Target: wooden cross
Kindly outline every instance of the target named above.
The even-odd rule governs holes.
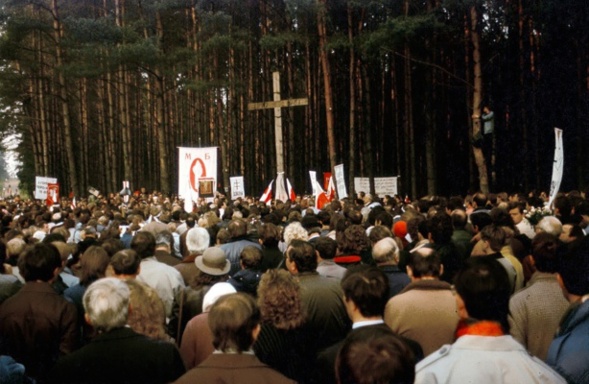
[[[306,98],[281,100],[280,93],[280,76],[279,72],[273,72],[273,101],[250,103],[248,105],[248,110],[274,109],[276,148],[276,158],[277,172],[284,172],[283,144],[281,108],[308,105],[308,99]]]

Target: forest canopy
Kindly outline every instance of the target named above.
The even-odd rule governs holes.
[[[554,150],[554,127],[563,128],[565,167],[562,190],[586,188],[589,182],[589,163],[584,152],[589,143],[589,2],[582,0],[51,0],[1,0],[0,12],[0,134],[21,135],[19,148],[21,189],[31,191],[35,175],[57,177],[64,193],[84,194],[90,185],[104,191],[119,191],[122,180],[131,180],[131,187],[177,193],[178,147],[219,146],[219,187],[227,187],[230,176],[244,175],[247,194],[258,195],[276,174],[273,110],[248,110],[248,103],[272,100],[272,71],[281,72],[281,98],[308,98],[308,105],[282,109],[285,171],[298,193],[311,192],[308,170],[330,171],[335,164],[344,164],[351,192],[354,177],[400,176],[400,193],[415,196],[430,194],[461,194],[478,189],[510,192],[549,188]],[[494,132],[485,134],[481,119],[486,105],[494,115]]]

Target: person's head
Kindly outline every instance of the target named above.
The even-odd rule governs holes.
[[[410,254],[407,266],[407,274],[414,280],[418,280],[424,278],[439,278],[443,272],[443,268],[439,254],[434,249],[427,247],[422,247],[410,253]]]
[[[138,231],[132,239],[131,244],[131,249],[135,251],[139,256],[142,260],[148,257],[154,256],[155,250],[156,241],[154,235],[147,231]]]
[[[339,252],[344,255],[349,254],[359,255],[363,251],[369,248],[369,240],[365,230],[361,225],[353,224],[348,227],[342,232],[338,232],[336,236]]]
[[[260,226],[259,225],[258,232],[260,241],[263,246],[268,247],[276,247],[280,241],[281,233],[279,227],[271,222],[267,222]]]
[[[482,192],[477,192],[477,193],[473,195],[473,205],[475,205],[475,208],[484,208],[486,205],[488,199],[486,194]]]
[[[511,290],[509,279],[505,268],[496,260],[483,257],[472,257],[467,259],[464,266],[457,274],[454,281],[454,285],[457,296],[456,295],[458,315],[463,319],[469,319],[495,321],[502,325],[504,332],[507,332],[509,328],[507,320],[509,301]]]
[[[286,226],[283,232],[283,238],[286,245],[288,247],[290,243],[294,240],[298,240],[307,241],[308,239],[308,234],[307,230],[303,228],[300,222],[292,222]]]
[[[524,204],[523,204],[519,202],[511,202],[508,207],[508,211],[515,225],[519,224],[524,218],[524,208],[525,208]]]
[[[375,244],[372,249],[372,256],[377,265],[382,264],[398,264],[399,260],[399,248],[395,240],[390,237],[386,237]]]
[[[168,341],[169,337],[166,332],[165,326],[166,322],[165,309],[164,303],[155,290],[149,286],[134,279],[124,280],[130,291],[129,305],[130,309],[127,321],[128,325],[136,332],[158,340]]]
[[[470,216],[470,220],[472,225],[475,232],[476,233],[480,232],[484,228],[489,225],[492,224],[492,219],[489,213],[478,213],[476,214],[471,214]]]
[[[111,238],[100,241],[100,245],[111,257],[117,252],[124,249],[125,247],[121,240],[119,239],[114,238]]]
[[[373,266],[360,265],[360,266],[351,267],[346,273],[341,282],[341,287],[344,294],[344,302],[350,316],[353,321],[353,311],[357,310],[361,316],[366,318],[382,316],[389,297],[389,281],[385,274],[379,269]]]
[[[585,235],[581,226],[577,225],[569,224],[563,224],[562,228],[562,232],[559,238],[563,243],[570,243],[574,241],[579,238],[581,238]]]
[[[163,231],[158,232],[156,236],[155,235],[156,243],[156,248],[159,249],[165,250],[170,253],[172,249],[173,251],[174,244],[174,240],[173,236],[171,232],[167,230],[163,230]]]
[[[309,242],[301,240],[293,240],[288,247],[286,251],[286,263],[290,273],[294,274],[298,273],[315,271],[318,263],[314,247]]]
[[[454,209],[450,214],[452,222],[454,229],[463,229],[466,227],[467,221],[467,217],[466,212],[462,209]]]
[[[38,243],[25,249],[18,260],[19,273],[22,275],[26,282],[40,281],[49,282],[53,279],[60,270],[62,265],[61,257],[59,252],[56,247],[51,244]]]
[[[300,292],[300,284],[288,271],[272,269],[262,275],[258,288],[258,304],[260,309],[262,321],[272,324],[278,329],[288,330],[296,328],[302,325],[304,320],[303,308],[301,303]]]
[[[99,332],[107,332],[113,329],[124,327],[127,322],[129,307],[130,290],[124,281],[114,278],[103,278],[92,283],[87,289],[83,297],[83,302],[85,313],[85,319],[93,328]]]
[[[573,208],[570,201],[568,197],[564,195],[559,195],[553,200],[553,205],[555,213],[562,217],[566,217],[570,216],[572,212],[572,208]]]
[[[557,251],[559,247],[558,239],[553,235],[546,233],[537,234],[532,241],[532,257],[535,268],[540,272],[551,273],[557,272],[558,268],[558,262]]]
[[[9,260],[12,259],[16,261],[17,260],[19,255],[24,251],[26,247],[26,243],[23,239],[19,237],[15,237],[7,242],[6,244],[7,252],[7,256]]]
[[[194,227],[189,229],[186,235],[186,247],[190,254],[195,254],[200,255],[209,247],[210,243],[210,237],[209,232],[204,228],[198,227]]]
[[[232,239],[234,239],[248,235],[247,234],[247,222],[242,219],[238,218],[231,220],[228,225],[228,230],[230,235]]]
[[[506,235],[504,230],[502,227],[494,225],[487,225],[481,232],[481,239],[486,245],[491,250],[486,253],[489,253],[499,252],[504,245],[506,240]]]
[[[337,383],[342,384],[371,384],[378,383],[413,384],[415,377],[415,355],[409,346],[389,329],[384,327],[362,327],[350,335],[344,342],[337,355],[335,366]]]
[[[106,270],[109,264],[110,259],[106,251],[101,246],[90,246],[80,257],[80,284],[87,286],[93,282],[105,276]]]
[[[259,309],[251,295],[243,293],[237,293],[224,296],[218,299],[212,306],[209,313],[208,320],[209,327],[213,335],[213,344],[216,349],[225,352],[232,352],[241,353],[249,350],[255,341],[260,329],[260,321],[261,317]]]
[[[571,243],[566,246],[562,247],[559,257],[558,276],[558,280],[568,300],[572,302],[575,298],[589,294],[589,237],[586,236]]]
[[[243,268],[248,269],[256,269],[260,266],[262,259],[262,253],[260,249],[254,246],[247,246],[243,248],[243,249],[240,255],[240,263]]]
[[[444,211],[440,211],[428,220],[428,231],[431,236],[431,240],[436,244],[448,244],[451,240],[453,229],[452,220],[450,216]]]
[[[378,225],[373,227],[368,236],[371,245],[374,246],[376,243],[385,238],[390,238],[394,237],[390,229],[386,227],[381,225]]]
[[[316,250],[321,258],[325,260],[329,260],[333,259],[336,255],[337,249],[337,242],[329,237],[325,236],[317,239],[314,244]]]
[[[217,247],[211,247],[206,249],[203,255],[196,257],[195,264],[198,270],[202,273],[211,276],[226,276],[231,268],[231,264],[227,259],[225,252],[221,248]]]
[[[135,251],[131,249],[126,249],[115,253],[109,262],[115,275],[118,276],[134,276],[139,274],[140,270],[139,271],[141,259]]]
[[[537,234],[543,232],[551,234],[558,237],[562,234],[562,224],[560,220],[554,216],[545,216],[535,225],[535,230]]]

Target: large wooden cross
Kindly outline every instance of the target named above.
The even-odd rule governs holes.
[[[283,144],[282,125],[282,121],[281,108],[308,105],[308,99],[306,98],[281,100],[280,93],[280,76],[279,72],[273,72],[273,101],[250,103],[248,105],[248,110],[252,111],[253,110],[274,109],[276,157],[277,173],[284,172]]]

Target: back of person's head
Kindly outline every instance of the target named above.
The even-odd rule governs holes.
[[[379,222],[381,226],[384,226],[388,228],[392,228],[394,219],[392,215],[382,209],[380,213],[376,217],[376,222]]]
[[[127,320],[128,325],[136,332],[158,340],[168,341],[169,337],[166,332],[165,326],[166,322],[165,309],[164,303],[155,290],[151,287],[135,279],[124,280],[130,291],[129,303],[130,309]]]
[[[48,234],[43,238],[42,242],[47,243],[52,243],[57,241],[61,242],[65,242],[68,240],[61,233],[57,232],[53,232]]]
[[[106,251],[108,255],[112,257],[115,253],[125,248],[125,246],[120,239],[113,238],[109,238],[104,240],[100,241],[100,246]]]
[[[437,244],[448,244],[451,240],[452,235],[453,231],[452,219],[446,212],[440,211],[428,220],[428,230],[431,235],[433,242]]]
[[[554,273],[558,271],[558,256],[559,240],[554,236],[547,233],[538,233],[532,241],[532,255],[535,267],[538,271],[548,273]]]
[[[308,241],[308,234],[307,230],[303,228],[300,222],[295,221],[287,225],[283,231],[283,237],[284,241],[287,246],[294,240],[299,240]]]
[[[456,209],[451,212],[451,218],[454,229],[464,229],[467,223],[467,217],[466,212],[462,209]]]
[[[254,330],[259,326],[261,317],[259,309],[251,295],[243,293],[237,293],[224,296],[218,299],[212,306],[209,313],[208,320],[209,327],[213,335],[213,344],[216,349],[225,352],[232,352],[241,353],[250,349],[254,342]]]
[[[318,264],[314,246],[306,241],[296,239],[292,240],[286,251],[286,255],[290,261],[294,263],[296,267],[299,272],[306,272],[315,271]]]
[[[441,272],[441,260],[439,254],[434,249],[427,247],[422,247],[410,253],[408,262],[408,266],[411,270],[411,273],[414,278],[433,277],[439,277]]]
[[[514,230],[515,226],[513,219],[507,210],[497,207],[491,208],[490,215],[494,225],[505,227],[508,227]]]
[[[86,314],[93,328],[99,332],[107,332],[113,329],[125,326],[127,322],[129,307],[130,290],[124,281],[114,278],[103,278],[92,283],[87,289],[83,297],[83,303]]]
[[[409,346],[389,329],[385,327],[362,327],[348,336],[337,354],[335,366],[337,382],[341,384],[413,384],[415,377],[415,367],[416,361],[413,352]]]
[[[484,257],[472,257],[467,259],[464,266],[457,274],[454,281],[455,290],[460,296],[468,313],[469,317],[480,321],[486,320],[499,322],[503,327],[504,332],[507,332],[509,328],[507,321],[508,310],[511,288],[506,270],[497,260]]]
[[[171,232],[167,230],[164,230],[157,233],[156,238],[156,247],[166,246],[169,250],[173,250],[174,240],[173,236]]]
[[[7,254],[8,258],[12,258],[16,259],[25,249],[26,245],[26,243],[23,239],[19,237],[15,237],[7,242],[6,244],[7,248]]]
[[[325,260],[332,259],[336,256],[337,248],[337,242],[329,237],[325,236],[317,239],[314,244],[317,251],[320,257]]]
[[[275,269],[271,269],[262,275],[258,288],[258,304],[260,309],[262,320],[275,326],[276,328],[285,330],[297,328],[303,323],[304,317],[300,294],[300,284],[297,279],[285,270]]]
[[[238,218],[234,219],[232,219],[229,223],[227,228],[232,239],[242,237],[247,235],[247,222],[242,219]]]
[[[568,197],[564,195],[559,195],[554,199],[553,204],[554,208],[559,210],[560,215],[564,217],[570,216],[572,212],[572,208],[573,208]]]
[[[583,296],[589,293],[589,236],[586,236],[562,247],[560,254],[558,272],[567,292],[574,295]]]
[[[138,231],[132,239],[131,243],[131,247],[138,255],[142,259],[149,257],[154,256],[155,250],[156,242],[155,238],[153,234],[147,231]]]
[[[373,245],[385,238],[391,238],[394,236],[389,228],[382,225],[378,225],[373,227],[368,236],[370,243]]]
[[[366,317],[382,316],[389,297],[389,284],[388,279],[384,273],[376,267],[364,265],[360,265],[349,268],[341,282],[341,285],[345,300],[351,300],[358,308],[361,314]]]
[[[259,237],[265,247],[276,247],[280,241],[281,233],[279,227],[271,222],[267,222],[258,227],[258,231]]]
[[[476,203],[477,207],[480,208],[484,208],[486,205],[488,199],[486,194],[482,192],[477,192],[473,197],[473,202]]]
[[[105,276],[106,269],[109,265],[110,259],[106,251],[101,246],[90,246],[80,257],[80,283],[85,286],[87,286],[93,282]]]
[[[488,242],[491,249],[495,252],[499,252],[504,245],[506,240],[506,235],[504,230],[499,226],[491,224],[483,228],[481,232],[481,239]]]
[[[474,214],[470,215],[470,219],[472,226],[478,228],[479,231],[483,229],[485,227],[489,225],[493,222],[491,217],[490,214],[485,213],[482,213],[478,214]]]
[[[339,249],[342,254],[352,254],[359,255],[363,251],[370,247],[369,240],[365,230],[361,225],[353,224],[348,227],[342,232],[336,233],[336,237]]]
[[[133,275],[138,274],[141,261],[141,259],[135,251],[131,249],[126,249],[116,253],[111,259],[110,262],[114,272],[117,275]]]
[[[562,224],[560,220],[554,216],[545,216],[539,221],[535,227],[537,233],[542,232],[548,233],[558,237],[561,235],[563,228]]]
[[[245,246],[241,252],[240,257],[240,261],[243,266],[248,269],[256,269],[260,266],[262,259],[262,253],[260,249],[254,246]]]
[[[393,262],[395,264],[397,264],[399,260],[399,248],[395,240],[390,237],[386,237],[375,244],[372,249],[372,256],[374,260],[377,264]]]
[[[189,229],[186,235],[186,247],[190,254],[201,254],[209,247],[210,243],[210,235],[208,231],[204,228],[198,227],[193,228]]]
[[[62,266],[62,262],[60,254],[57,248],[51,244],[38,243],[25,249],[19,258],[18,262],[19,272],[27,282],[40,280],[41,281],[48,282],[54,278],[54,271]]]

